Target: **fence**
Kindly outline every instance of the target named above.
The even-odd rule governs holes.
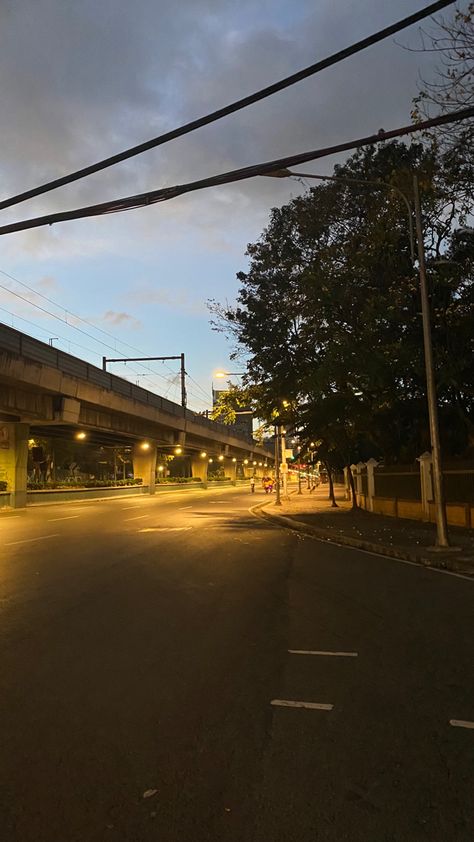
[[[372,513],[432,522],[436,521],[434,502],[432,465],[431,454],[425,453],[417,459],[415,464],[390,466],[379,465],[375,459],[351,466],[358,505]],[[474,463],[454,463],[445,465],[443,472],[447,520],[448,524],[474,528]]]

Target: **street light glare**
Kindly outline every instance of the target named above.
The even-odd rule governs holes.
[[[182,453],[182,448],[178,446],[174,449],[174,453],[177,455],[181,455]]]
[[[140,448],[145,451],[149,450],[150,448],[150,443],[148,442],[143,442],[140,444]]]
[[[219,461],[223,461],[224,460],[224,456],[223,455],[219,455],[218,459]]]
[[[87,436],[86,432],[82,431],[80,431],[75,434],[75,438],[79,440],[84,440]]]

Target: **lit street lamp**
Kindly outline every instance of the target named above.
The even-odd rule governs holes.
[[[222,371],[218,371],[213,375],[217,378],[223,378],[227,376],[242,376],[246,374],[246,372],[232,372]]]
[[[426,275],[424,245],[418,177],[414,173],[413,178],[414,201],[418,254],[418,268],[422,313],[426,383],[431,446],[433,465],[433,486],[435,503],[437,534],[437,547],[445,549],[449,546],[441,467],[441,453],[439,433],[438,413],[435,378],[434,374],[430,311]],[[339,182],[344,185],[362,185],[395,192],[403,201],[408,211],[408,216],[412,264],[415,265],[412,210],[410,200],[399,188],[382,181],[355,179],[294,172],[288,169],[282,169],[265,175],[279,178],[294,177]]]

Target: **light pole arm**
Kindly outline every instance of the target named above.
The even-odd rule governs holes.
[[[289,171],[281,170],[281,177],[290,177],[290,176],[327,181],[337,182],[343,184],[364,186],[368,185],[382,189],[395,192],[406,206],[409,226],[410,250],[412,266],[415,261],[414,230],[411,204],[407,196],[397,187],[382,181],[372,180],[367,180],[334,176],[327,176],[304,173],[298,173],[288,170]]]

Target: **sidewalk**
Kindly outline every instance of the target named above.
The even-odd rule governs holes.
[[[450,544],[457,547],[457,551],[435,551],[428,549],[434,546],[436,537],[436,525],[412,520],[375,515],[360,509],[352,510],[350,502],[345,500],[342,486],[336,486],[337,508],[332,508],[328,496],[328,485],[323,485],[311,492],[303,487],[301,496],[292,487],[286,499],[282,498],[282,505],[277,508],[273,494],[272,500],[261,504],[260,513],[263,517],[277,520],[282,525],[334,542],[430,566],[474,575],[474,531],[458,527],[449,527]]]

